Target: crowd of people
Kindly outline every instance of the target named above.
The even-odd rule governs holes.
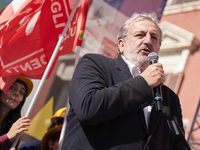
[[[171,118],[176,117],[179,125],[184,133],[182,118],[182,114],[180,102],[178,97],[173,91],[163,84],[165,79],[163,67],[161,63],[149,64],[148,55],[152,52],[159,54],[160,47],[162,42],[162,31],[155,13],[134,13],[124,24],[121,28],[117,37],[118,58],[112,59],[99,54],[86,54],[80,60],[76,68],[69,86],[69,100],[70,108],[66,119],[67,123],[66,129],[61,150],[155,150],[185,150],[186,148],[181,139],[172,132],[169,127],[166,118]],[[18,149],[19,144],[14,148],[10,147],[19,134],[27,130],[26,126],[30,126],[30,120],[26,117],[21,117],[20,112],[26,98],[30,93],[33,87],[33,83],[27,78],[20,76],[13,84],[7,93],[1,91],[0,104],[0,150]],[[37,140],[30,141],[20,145],[19,150],[58,150],[59,144],[59,139],[66,110],[66,108],[62,108],[51,117],[51,124],[44,135],[41,141]],[[154,94],[153,89],[160,85],[162,89],[162,112],[157,112],[155,106]]]
[[[18,150],[47,150],[45,149],[51,150],[52,147],[52,150],[58,150],[58,142],[60,135],[60,133],[63,123],[66,111],[66,107],[63,107],[56,111],[56,112],[51,118],[50,117],[51,123],[47,129],[47,131],[43,137],[42,140],[36,140],[38,139],[28,141],[28,142],[21,144]]]
[[[29,79],[23,76],[19,76],[17,79],[8,90],[6,93],[4,91],[0,90],[0,150],[44,150],[48,149],[54,150],[58,150],[58,142],[64,118],[65,117],[66,107],[60,109],[50,118],[51,122],[51,123],[48,128],[46,133],[44,135],[42,141],[40,140],[32,140],[20,145],[20,139],[17,139],[21,133],[25,132],[23,131],[28,131],[27,126],[30,126],[30,120],[29,118],[25,116],[21,117],[21,110],[27,97],[28,97],[31,92],[33,88],[33,82]],[[18,142],[15,145],[14,142]],[[13,143],[15,147],[11,147],[13,146]]]

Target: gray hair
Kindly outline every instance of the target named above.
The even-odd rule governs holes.
[[[161,47],[162,35],[162,31],[160,27],[159,20],[158,21],[156,13],[152,12],[153,13],[135,13],[127,20],[126,21],[122,27],[121,28],[117,36],[117,40],[121,39],[126,40],[127,35],[127,31],[129,26],[131,22],[135,22],[139,21],[143,19],[146,19],[151,21],[159,28],[160,32],[160,39],[159,43]],[[117,44],[118,49],[119,51],[118,42]]]

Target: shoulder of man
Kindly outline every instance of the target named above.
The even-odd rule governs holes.
[[[93,57],[98,58],[98,57],[101,58],[105,58],[105,59],[109,58],[101,54],[95,53],[88,53],[82,56],[84,57],[82,58],[86,57],[95,58]]]
[[[109,61],[113,61],[113,59],[108,57],[101,54],[93,53],[88,53],[82,56],[84,57],[80,58],[84,60],[86,59],[89,59],[96,62],[102,62],[102,64],[105,60],[106,62]]]
[[[166,85],[163,85],[161,86],[163,90],[167,91],[167,92],[172,94],[177,95],[172,89],[169,89],[171,88]]]

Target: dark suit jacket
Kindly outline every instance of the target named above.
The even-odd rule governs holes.
[[[152,90],[144,79],[140,76],[133,78],[127,66],[121,57],[114,59],[107,58],[101,55],[95,54],[86,54],[82,58],[77,66],[74,74],[69,86],[69,94],[70,110],[67,117],[67,127],[62,147],[62,150],[141,150],[145,149],[154,150],[178,150],[185,149],[181,140],[171,132],[165,119],[167,118],[175,116],[183,129],[181,109],[178,97],[174,92],[165,86],[162,86],[163,100],[163,112],[156,112],[155,107],[153,107],[150,117],[149,130],[147,132],[143,110],[144,107],[148,105],[153,104],[154,100],[152,94]]]

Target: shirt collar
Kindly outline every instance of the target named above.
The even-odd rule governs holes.
[[[123,60],[124,60],[128,67],[133,77],[139,76],[141,72],[139,68],[128,60],[122,55],[121,56]]]

